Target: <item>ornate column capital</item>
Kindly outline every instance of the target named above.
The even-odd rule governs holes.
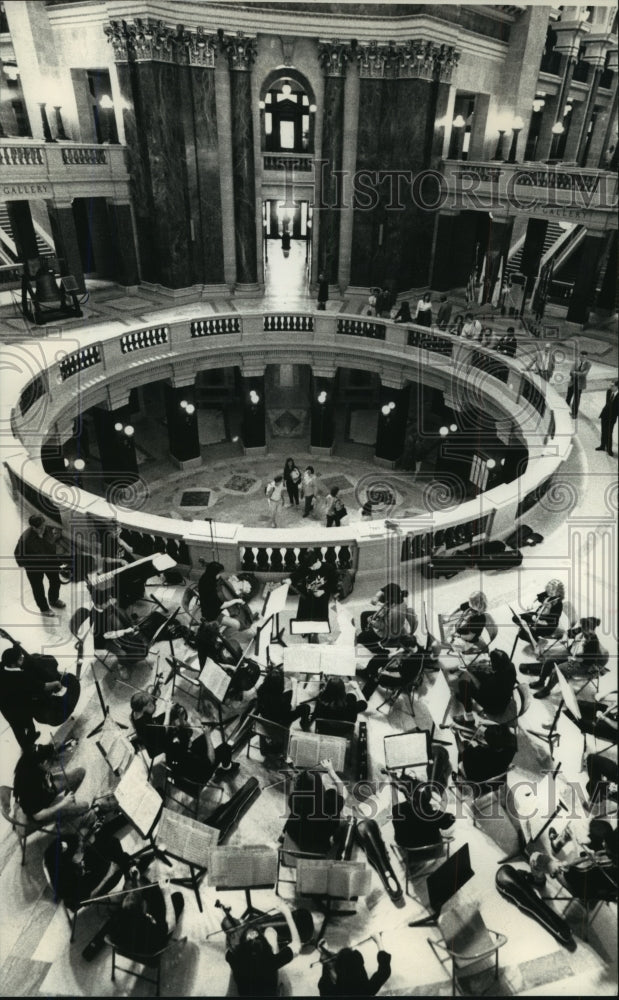
[[[346,42],[334,39],[329,41],[319,41],[318,46],[318,57],[321,68],[326,76],[338,77],[345,76],[348,64],[353,59],[357,45],[356,41]]]
[[[605,65],[606,57],[608,51],[616,47],[616,43],[612,37],[605,35],[590,35],[584,42],[584,59],[594,67],[592,68],[603,70]]]
[[[170,26],[161,20],[136,18],[132,21],[114,20],[104,27],[109,43],[113,46],[115,60],[120,62],[133,61],[159,61],[213,67],[217,45],[217,36],[209,34],[199,26],[195,32],[187,30],[183,25]]]
[[[356,51],[361,78],[392,78],[437,80],[441,82],[450,82],[453,71],[458,65],[460,54],[455,47],[421,39],[410,39],[403,43],[394,43],[380,44],[374,41],[357,46]]]
[[[580,47],[584,40],[585,36],[589,34],[591,30],[590,25],[584,20],[580,19],[574,20],[562,20],[555,23],[553,29],[557,35],[557,41],[555,47],[556,51],[566,56],[569,61],[576,61],[579,53]]]
[[[240,31],[235,35],[226,35],[223,29],[217,31],[221,51],[225,53],[228,59],[230,70],[241,71],[250,71],[257,56],[257,43],[256,38],[246,36]]]

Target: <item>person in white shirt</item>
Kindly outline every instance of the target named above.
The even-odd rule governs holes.
[[[416,310],[415,321],[417,324],[429,327],[432,325],[432,310],[431,293],[427,292],[418,301]]]
[[[284,508],[284,499],[283,495],[284,489],[283,475],[276,475],[268,484],[265,491],[269,509],[271,516],[271,527],[277,527],[277,513]]]
[[[479,320],[475,319],[471,313],[466,313],[464,323],[461,332],[461,336],[466,339],[474,340],[478,340],[481,333],[481,324]]]

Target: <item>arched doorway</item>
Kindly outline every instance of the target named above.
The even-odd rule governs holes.
[[[313,161],[316,105],[312,88],[304,76],[292,68],[273,70],[263,82],[260,93],[261,148],[263,157],[262,212],[265,295],[277,303],[305,296],[309,290],[311,259],[313,205],[314,200]]]

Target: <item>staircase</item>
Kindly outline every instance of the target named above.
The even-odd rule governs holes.
[[[0,207],[0,256],[8,262],[15,262],[18,258],[14,236],[10,220],[7,203],[1,202]],[[47,257],[56,255],[52,239],[34,222],[35,235],[38,253],[39,257]]]
[[[565,228],[558,223],[550,221],[547,227],[541,258],[543,259],[551,248],[565,233]],[[518,244],[514,252],[508,259],[506,273],[511,275],[520,272],[520,268],[524,246],[525,238],[523,237],[522,241]]]

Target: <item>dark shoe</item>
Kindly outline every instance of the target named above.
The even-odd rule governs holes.
[[[62,609],[66,608],[66,604],[62,601],[58,599],[58,600],[49,603],[52,608]]]
[[[465,728],[473,730],[477,728],[474,720],[470,720],[463,716],[458,716],[453,718],[453,724],[462,728]]]
[[[609,456],[610,457],[614,457],[614,453],[612,451],[608,451],[607,453]]]
[[[540,680],[536,680],[538,681],[531,682],[530,681],[529,686],[532,690],[533,689],[539,690],[545,687],[545,682]]]
[[[534,664],[524,664],[519,667],[519,670],[522,674],[534,676],[538,676],[541,670],[540,664],[536,663]]]
[[[551,692],[550,688],[543,687],[532,696],[537,699],[541,699],[545,698],[549,696]]]
[[[40,614],[44,616],[49,618],[53,617],[55,618],[56,616],[53,611],[49,608],[45,610],[40,610]]]
[[[597,451],[604,451],[606,450],[604,446],[600,446],[595,449]]]

